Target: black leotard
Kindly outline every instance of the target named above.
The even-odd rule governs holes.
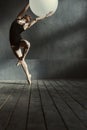
[[[15,19],[11,25],[10,31],[9,34],[10,32],[9,37],[11,46],[13,46],[18,49],[20,45],[20,40],[22,39],[21,34],[24,30],[23,25],[21,25],[17,23],[17,18],[16,21]]]

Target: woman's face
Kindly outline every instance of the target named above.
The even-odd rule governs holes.
[[[22,25],[26,23],[29,23],[31,20],[30,16],[26,16],[26,14],[22,19],[18,20],[18,22],[21,26]]]
[[[18,20],[18,22],[21,26],[22,25],[26,23],[26,19],[25,18],[21,18],[23,19]]]

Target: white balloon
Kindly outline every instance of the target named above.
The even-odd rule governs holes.
[[[30,0],[29,4],[30,2],[30,8],[33,13],[38,16],[42,16],[45,15],[51,11],[53,11],[54,14],[57,9],[58,5],[58,0]]]

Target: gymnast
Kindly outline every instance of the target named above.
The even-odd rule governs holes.
[[[15,20],[13,21],[11,25],[9,34],[10,44],[13,51],[13,52],[17,58],[18,60],[17,66],[22,65],[23,68],[27,78],[28,83],[31,84],[31,75],[28,69],[28,67],[25,61],[25,59],[29,51],[30,47],[30,42],[29,42],[21,37],[21,33],[26,30],[39,21],[47,17],[52,15],[52,11],[47,14],[46,15],[42,17],[38,17],[34,19],[31,19],[33,18],[29,15],[27,15],[25,14],[29,8],[29,3],[28,3],[17,16]]]

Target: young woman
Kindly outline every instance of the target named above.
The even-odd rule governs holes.
[[[21,33],[32,26],[33,25],[39,21],[47,17],[52,15],[52,12],[50,12],[47,14],[45,15],[47,16],[39,17],[35,18],[37,19],[32,19],[31,16],[29,16],[25,14],[29,7],[29,2],[22,10],[18,15],[14,21],[12,23],[10,29],[10,44],[13,51],[15,55],[18,59],[18,61],[17,66],[22,65],[23,68],[27,77],[27,80],[30,85],[31,83],[31,74],[29,72],[27,65],[25,61],[25,58],[30,48],[30,42],[29,42],[21,37]]]

